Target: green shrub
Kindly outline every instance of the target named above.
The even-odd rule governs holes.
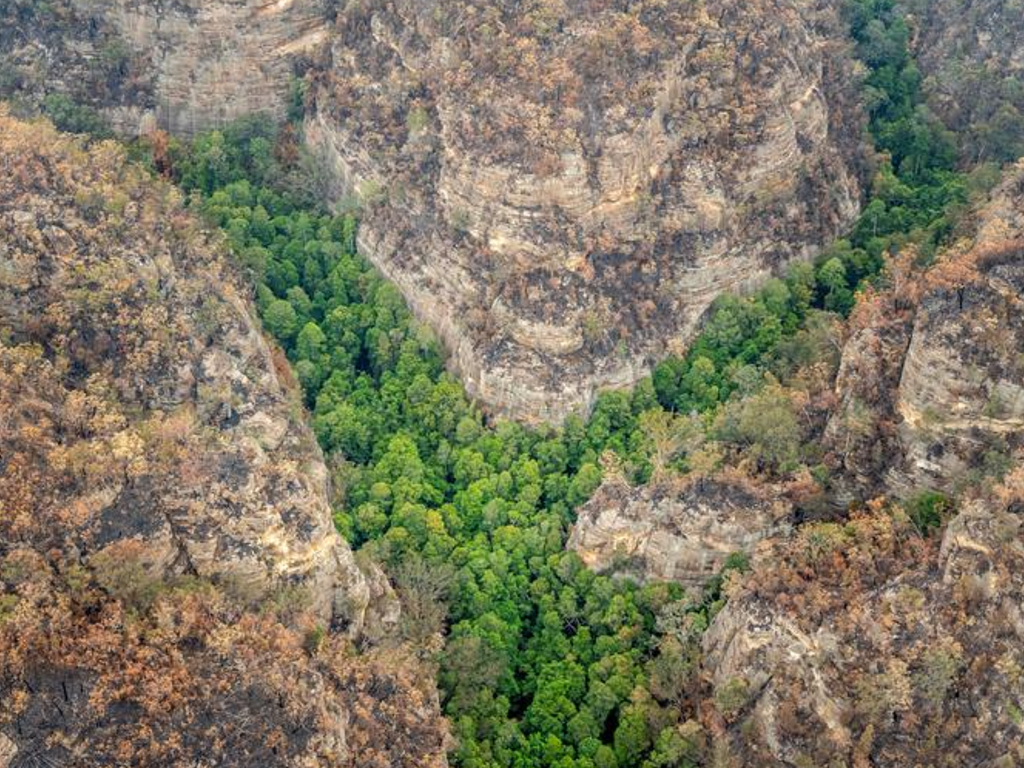
[[[43,111],[52,121],[57,128],[67,132],[88,134],[97,138],[108,138],[113,135],[108,123],[96,110],[86,105],[81,104],[62,94],[50,94],[43,101]]]
[[[929,490],[918,493],[906,501],[905,510],[919,531],[926,534],[941,528],[951,515],[954,509],[953,501],[946,495],[937,491]]]

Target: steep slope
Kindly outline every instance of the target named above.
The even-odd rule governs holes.
[[[274,119],[284,119],[290,85],[304,56],[312,55],[329,35],[325,0],[191,0],[172,2],[149,2],[72,0],[89,17],[101,17],[120,32],[129,50],[144,61],[143,68],[153,74],[155,97],[154,114],[140,114],[141,121],[155,118],[156,124],[176,134],[189,136],[250,114],[263,113]],[[131,125],[123,125],[127,132],[132,132]]]
[[[1024,17],[1020,3],[1014,0],[903,0],[900,4],[908,15],[913,51],[921,69],[931,108],[958,134],[967,159],[971,161],[1012,160],[1024,153]]]
[[[31,0],[11,0],[0,5],[0,97],[36,108],[47,105],[54,114],[73,101],[79,105],[78,113],[92,119],[94,124],[88,127],[81,118],[75,129],[95,128],[104,122],[95,110],[104,109],[108,115],[140,113],[152,108],[154,101],[154,85],[150,73],[143,69],[142,62],[131,57],[118,30],[102,18],[88,19],[76,9],[71,0],[38,3]],[[57,120],[68,116],[56,115]]]
[[[184,137],[224,125],[234,119],[259,112],[279,121],[285,117],[292,80],[315,51],[326,41],[330,28],[325,0],[152,0],[148,2],[89,0],[58,0],[45,4],[14,2],[5,10],[4,51],[0,56],[0,89],[37,99],[41,93],[62,93],[99,110],[121,134],[136,135],[158,126]]]
[[[793,766],[807,765],[910,766],[1017,765],[1021,759],[1020,726],[1024,695],[1024,619],[1022,615],[1024,546],[1020,522],[1022,469],[1018,469],[995,499],[972,502],[949,526],[939,547],[920,538],[904,515],[879,509],[846,523],[809,526],[754,573],[736,593],[705,635],[705,669],[709,709],[705,713],[724,765]]]
[[[686,342],[712,299],[723,291],[750,286],[790,259],[807,257],[847,225],[858,209],[857,161],[861,122],[839,27],[830,10],[784,0],[744,3],[578,2],[468,4],[407,2],[349,4],[340,15],[329,66],[316,77],[306,129],[308,144],[320,153],[338,200],[357,195],[367,207],[360,233],[362,251],[399,285],[415,312],[439,331],[451,352],[452,364],[472,394],[501,414],[529,420],[559,420],[574,408],[589,406],[597,387],[633,384],[668,350]]]
[[[34,465],[39,489],[53,489],[32,496],[31,508],[9,519],[11,536],[74,509],[76,525],[54,531],[82,552],[98,551],[111,542],[136,537],[146,542],[155,571],[237,578],[259,593],[285,583],[308,586],[321,616],[360,627],[370,588],[331,524],[326,492],[326,472],[315,440],[299,419],[298,394],[273,356],[223,255],[180,210],[180,198],[168,187],[153,188],[145,172],[125,166],[116,145],[102,145],[89,155],[46,129],[24,126],[4,118],[2,203],[5,279],[0,287],[0,319],[12,381],[4,392],[12,452],[43,461]]]
[[[826,432],[839,500],[868,499],[880,494],[909,499],[913,519],[898,506],[877,498],[843,522],[808,525],[761,559],[749,579],[732,587],[729,602],[704,637],[705,720],[723,764],[777,766],[1015,765],[1021,762],[1022,661],[1024,585],[1020,575],[1024,548],[1020,518],[1024,505],[1024,388],[1022,318],[1024,287],[1024,166],[1011,168],[990,202],[978,211],[974,236],[947,249],[928,270],[914,269],[915,253],[905,252],[890,269],[887,288],[863,297],[854,312],[836,386],[836,410]],[[956,495],[960,509],[940,537],[922,535],[921,524],[940,522],[920,517],[919,494],[933,489]]]
[[[304,765],[330,754],[346,765],[365,741],[364,764],[383,765],[406,749],[418,751],[424,765],[442,763],[443,734],[429,688],[415,688],[415,665],[396,656],[394,663],[346,658],[347,639],[380,640],[393,628],[399,606],[385,579],[373,566],[362,571],[332,525],[323,457],[301,415],[301,402],[284,358],[270,349],[222,249],[182,210],[179,193],[125,162],[122,150],[110,142],[86,147],[45,125],[20,123],[0,113],[0,554],[0,655],[2,659],[0,725],[11,765],[194,764],[199,757],[219,764]],[[404,713],[387,726],[395,708]]]
[[[1024,166],[1014,168],[980,214],[974,240],[950,249],[921,277],[896,278],[894,288],[861,305],[853,319],[854,333],[845,348],[835,391],[841,404],[828,427],[827,438],[838,466],[861,496],[885,491],[904,496],[930,488],[951,491],[977,480],[973,475],[997,468],[1024,440],[1024,369],[1020,351],[1024,350],[1024,303]]]

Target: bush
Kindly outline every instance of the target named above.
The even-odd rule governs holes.
[[[44,99],[43,106],[43,111],[52,121],[57,128],[65,132],[87,134],[96,138],[110,138],[113,134],[107,121],[93,108],[78,103],[63,94],[51,94]]]
[[[938,491],[929,490],[916,494],[907,501],[905,510],[919,531],[925,535],[942,527],[954,511],[954,505],[952,499]]]
[[[732,678],[721,686],[717,687],[714,694],[715,705],[721,715],[728,720],[733,718],[746,706],[749,696],[749,684],[742,678]]]

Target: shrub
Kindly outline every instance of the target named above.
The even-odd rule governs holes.
[[[954,508],[952,500],[940,491],[928,490],[919,493],[908,500],[905,505],[907,514],[922,534],[927,534],[941,527],[949,517]]]
[[[88,134],[97,138],[107,138],[112,136],[112,132],[106,120],[93,108],[78,103],[63,94],[51,94],[45,98],[43,105],[43,111],[53,122],[58,129],[68,132]]]

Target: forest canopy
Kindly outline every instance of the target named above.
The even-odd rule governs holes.
[[[813,437],[820,433],[836,366],[836,322],[851,311],[858,289],[881,278],[888,255],[912,243],[925,261],[950,235],[971,191],[971,180],[956,171],[954,140],[923,104],[920,79],[907,52],[907,29],[885,0],[855,0],[848,9],[858,54],[865,63],[871,135],[881,153],[870,200],[847,238],[835,242],[813,264],[796,264],[751,296],[721,296],[685,357],[665,360],[631,392],[604,392],[587,419],[572,415],[561,428],[528,429],[513,423],[489,423],[445,369],[443,353],[433,335],[413,318],[397,290],[355,253],[355,215],[333,215],[317,207],[305,190],[300,150],[291,127],[278,133],[256,118],[201,136],[189,146],[158,138],[148,145],[150,163],[180,183],[196,209],[222,229],[239,261],[252,275],[264,326],[285,350],[295,369],[333,475],[335,521],[350,543],[386,566],[406,606],[403,635],[435,650],[444,708],[457,738],[455,765],[612,768],[696,765],[706,744],[700,726],[683,715],[695,695],[699,635],[722,605],[724,573],[695,595],[669,583],[641,585],[588,571],[564,545],[576,508],[595,491],[609,465],[639,483],[660,472],[712,473],[728,463],[762,478],[807,481],[820,492],[829,480]],[[736,557],[725,570],[743,569],[745,560]]]

